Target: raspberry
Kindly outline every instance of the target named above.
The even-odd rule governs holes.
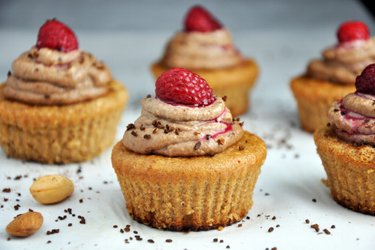
[[[41,48],[48,48],[64,52],[72,51],[78,49],[78,42],[76,37],[73,31],[67,26],[63,23],[55,19],[48,20],[40,27],[37,40],[36,47],[40,49]]]
[[[194,5],[188,12],[185,18],[185,22],[184,23],[185,27],[185,31],[210,32],[222,28],[222,26],[220,22],[207,10],[203,7],[198,5]]]
[[[348,21],[341,24],[337,32],[337,37],[340,44],[357,40],[365,40],[369,39],[370,35],[369,29],[368,29],[367,25],[362,22],[358,21]]]
[[[181,68],[174,68],[163,73],[156,81],[156,96],[163,101],[170,102],[187,105],[202,106],[206,106],[210,104],[216,100],[211,89],[206,81],[198,75],[185,69]]]
[[[365,68],[359,76],[357,76],[355,84],[358,93],[359,92],[365,94],[375,95],[375,64],[370,64]]]

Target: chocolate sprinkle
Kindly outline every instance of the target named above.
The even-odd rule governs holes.
[[[199,141],[195,144],[194,149],[194,150],[198,150],[200,148],[201,144],[201,142]]]
[[[139,136],[138,135],[135,131],[132,131],[131,134],[132,135],[135,137]]]
[[[126,131],[131,130],[136,128],[134,124],[132,123],[131,123],[127,125],[127,127]]]
[[[318,224],[314,224],[309,227],[313,228],[316,232],[318,232],[320,231],[319,225]]]
[[[151,135],[149,134],[145,134],[144,137],[144,139],[148,140],[151,139]]]

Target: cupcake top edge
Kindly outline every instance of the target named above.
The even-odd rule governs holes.
[[[346,95],[343,99],[336,102],[332,105],[328,113],[329,122],[335,132],[339,138],[345,141],[350,142],[356,145],[362,145],[362,144],[375,146],[375,64],[371,64],[366,67],[361,74],[356,79],[356,92]]]
[[[48,105],[63,105],[75,103],[95,98],[104,94],[108,91],[108,83],[113,79],[110,71],[104,63],[98,60],[91,54],[80,50],[78,46],[78,41],[73,31],[67,26],[54,18],[46,21],[39,30],[37,42],[31,49],[23,53],[13,61],[11,70],[5,83],[4,96],[8,99],[19,101],[29,104]]]
[[[179,68],[174,68],[162,74],[156,81],[156,97],[148,96],[142,100],[142,111],[140,116],[135,122],[128,125],[123,137],[122,141],[125,147],[134,152],[142,154],[154,154],[172,157],[213,155],[221,152],[235,143],[241,138],[244,132],[242,128],[242,123],[237,119],[234,120],[229,110],[225,105],[223,98],[215,97],[207,83],[203,78],[185,69]]]
[[[369,29],[365,23],[358,21],[348,21],[341,24],[337,30],[337,44],[324,50],[321,59],[315,59],[310,62],[307,67],[306,74],[308,77],[330,81],[337,84],[346,85],[350,85],[354,84],[356,76],[361,73],[364,68],[368,65],[375,62],[375,37],[370,37]]]

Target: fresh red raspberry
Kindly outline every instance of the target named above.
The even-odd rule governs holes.
[[[190,32],[190,31],[205,32],[210,32],[222,28],[222,26],[220,22],[207,10],[203,7],[198,5],[194,5],[188,12],[185,18],[185,22],[184,23],[185,27],[185,31]]]
[[[64,52],[72,51],[78,49],[78,42],[76,37],[73,31],[67,26],[63,23],[55,19],[48,20],[40,27],[37,40],[36,47],[40,49],[41,48],[48,48]]]
[[[337,32],[337,37],[340,44],[357,40],[366,40],[370,38],[370,34],[369,29],[365,23],[358,21],[348,21],[341,24]]]
[[[357,76],[355,84],[358,93],[359,92],[365,94],[375,95],[375,64],[370,64],[365,68],[359,76]]]
[[[156,81],[156,96],[163,101],[186,105],[202,106],[206,106],[214,102],[215,100],[212,90],[204,79],[198,75],[185,69],[181,68],[174,68],[163,73]]]

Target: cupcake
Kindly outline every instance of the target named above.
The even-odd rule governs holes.
[[[291,82],[291,88],[297,101],[301,127],[308,132],[312,132],[316,129],[327,125],[327,113],[330,106],[333,102],[354,91],[354,84],[356,76],[368,65],[375,62],[375,38],[370,38],[369,28],[363,23],[358,21],[349,21],[342,24],[337,31],[338,44],[332,47],[325,49],[322,54],[323,58],[312,60],[308,66],[305,74],[294,78]]]
[[[112,154],[112,164],[118,178],[125,199],[128,212],[137,221],[156,228],[171,230],[207,230],[225,226],[241,220],[247,213],[253,204],[252,197],[254,187],[262,165],[266,156],[266,145],[260,138],[244,130],[238,119],[234,119],[222,98],[213,95],[211,89],[203,78],[185,69],[175,68],[163,73],[156,81],[156,97],[148,96],[142,100],[142,112],[134,124],[129,124],[122,140],[114,146]]]
[[[120,117],[128,97],[127,92],[121,83],[113,79],[109,70],[104,64],[89,53],[79,50],[76,37],[72,30],[64,24],[55,19],[45,21],[39,31],[36,45],[29,50],[21,54],[12,64],[12,70],[8,72],[7,80],[0,87],[0,144],[7,156],[16,158],[44,163],[61,163],[80,162],[93,158],[112,145]]]
[[[375,64],[372,64],[365,68],[361,75],[357,77],[355,85],[357,92],[346,95],[342,100],[336,102],[330,107],[328,115],[329,121],[329,126],[316,131],[314,137],[318,152],[321,158],[328,177],[327,185],[331,190],[332,197],[340,204],[355,211],[375,215],[375,108]]]
[[[184,30],[176,33],[167,44],[164,54],[161,59],[151,66],[151,70],[156,78],[169,69],[176,67],[183,67],[200,75],[208,81],[216,96],[227,97],[226,104],[234,116],[242,114],[247,111],[249,104],[249,92],[252,88],[258,75],[258,67],[254,60],[243,57],[235,46],[228,30],[214,17],[205,9],[200,6],[195,6],[190,9],[185,18],[184,26]]]

